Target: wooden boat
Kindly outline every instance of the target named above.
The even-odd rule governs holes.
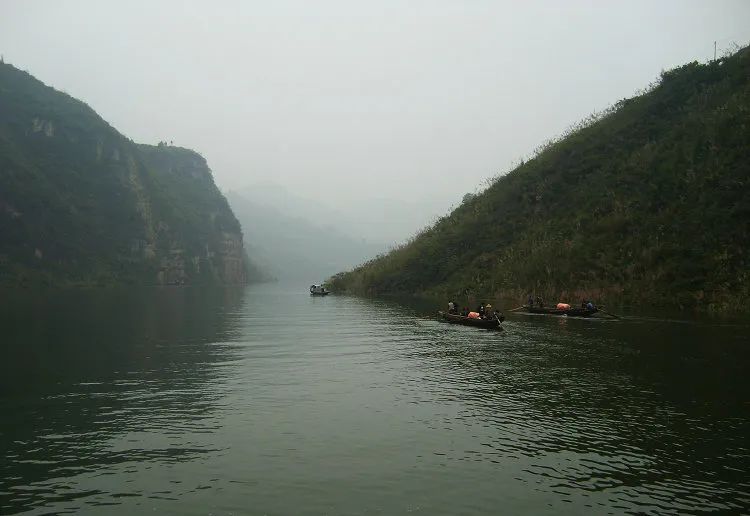
[[[466,317],[460,315],[447,313],[439,310],[438,315],[443,321],[453,324],[459,324],[481,328],[490,329],[501,329],[500,324],[501,320],[496,318],[490,319],[481,319]]]
[[[590,317],[599,311],[596,307],[592,309],[580,307],[573,307],[566,309],[560,309],[553,307],[543,307],[524,305],[523,309],[528,313],[537,314],[577,317]]]

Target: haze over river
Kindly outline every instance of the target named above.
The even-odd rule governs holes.
[[[324,514],[341,515],[444,514],[690,514],[707,510],[750,513],[750,328],[747,324],[638,318],[604,321],[513,315],[501,333],[443,324],[426,315],[435,307],[339,296],[309,297],[305,286],[263,285],[234,290],[184,288],[67,291],[3,296],[0,306],[0,514]]]

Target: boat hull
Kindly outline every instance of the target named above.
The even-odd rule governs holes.
[[[578,308],[560,309],[549,307],[536,307],[527,305],[523,307],[527,313],[538,314],[561,316],[580,317],[590,317],[599,311],[595,308],[593,309],[583,308]]]
[[[500,326],[500,321],[497,319],[479,319],[471,318],[439,311],[438,316],[445,322],[453,324],[458,324],[480,328],[489,329],[502,329]]]
[[[325,291],[327,292],[311,292],[310,294],[313,296],[326,296],[331,292]]]

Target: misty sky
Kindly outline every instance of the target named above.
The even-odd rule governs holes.
[[[476,1],[325,2],[37,1],[0,1],[0,50],[6,60],[47,83],[85,101],[121,132],[139,142],[154,143],[165,139],[199,151],[207,158],[220,187],[226,191],[269,180],[305,196],[320,196],[333,206],[374,198],[455,200],[581,118],[643,88],[665,68],[712,57],[714,39],[720,50],[750,41],[750,1],[494,2]]]

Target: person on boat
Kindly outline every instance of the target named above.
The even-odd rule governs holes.
[[[485,307],[484,303],[480,303],[478,309],[477,308],[477,313],[478,313],[480,318],[484,318],[485,312]]]
[[[484,310],[484,316],[483,318],[491,319],[492,317],[492,305],[488,303],[488,304],[485,305]]]
[[[493,313],[493,318],[499,320],[497,321],[502,322],[504,319],[503,315],[498,311],[500,310],[495,309]]]
[[[581,303],[581,308],[587,308],[587,305],[588,303],[584,298]]]
[[[468,307],[464,307],[461,313],[461,316],[466,317],[468,316],[469,312],[469,311]]]
[[[594,304],[589,300],[586,305],[586,308],[589,310],[594,310],[596,308]]]
[[[530,293],[528,297],[527,303],[529,307],[533,307],[534,305],[534,299],[532,295]]]
[[[454,314],[456,310],[455,305],[456,304],[452,301],[449,301],[448,306],[448,313],[450,314]]]

